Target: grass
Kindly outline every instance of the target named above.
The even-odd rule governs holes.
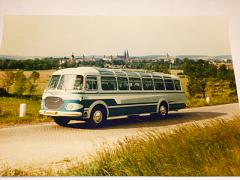
[[[98,152],[89,163],[80,162],[67,168],[68,169],[54,171],[50,168],[42,169],[35,169],[31,167],[27,168],[20,168],[16,169],[7,167],[0,172],[1,176],[240,176],[240,117],[237,116],[230,120],[214,120],[206,124],[200,124],[198,123],[184,127],[181,127],[167,133],[161,133],[155,130],[146,132],[141,137],[133,138],[127,138],[123,141],[118,142],[115,149],[106,148],[102,151]]]
[[[32,123],[45,122],[52,121],[52,119],[47,117],[40,117],[38,111],[40,110],[41,100],[36,99],[7,97],[0,97],[0,126],[9,126],[19,124],[28,124]],[[37,90],[36,95],[41,96],[45,88],[46,87],[51,75],[55,70],[39,70],[40,75],[40,79],[36,81],[37,86]],[[19,106],[22,102],[27,104],[27,113],[25,117],[21,118],[17,117],[19,116]],[[32,72],[33,71],[24,71],[24,73],[28,78]],[[3,72],[4,71],[0,72],[0,79],[3,73]],[[0,81],[0,88],[2,82]]]
[[[27,124],[40,122],[44,122],[51,121],[51,119],[46,117],[39,116],[39,112],[38,112],[40,109],[41,101],[39,100],[24,99],[9,97],[0,97],[0,126],[6,126],[18,124]],[[26,103],[27,107],[27,112],[25,117],[19,117],[19,107],[21,103]]]
[[[199,107],[215,105],[226,104],[232,103],[236,103],[238,102],[238,98],[235,96],[232,97],[232,96],[223,95],[223,96],[210,97],[210,102],[208,105],[207,103],[205,99],[206,98],[192,98],[187,100],[187,107]]]

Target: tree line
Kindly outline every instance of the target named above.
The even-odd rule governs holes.
[[[98,59],[95,61],[85,61],[68,63],[68,62],[61,64],[61,68],[67,68],[83,66],[88,66],[105,67],[106,64],[115,65],[121,65],[124,67],[129,68],[140,69],[153,70],[159,72],[163,72],[168,73],[169,65],[170,65],[168,62],[160,61],[155,62],[146,60],[141,62],[125,62],[121,60],[115,60],[111,62],[107,61],[105,61],[102,59]],[[55,58],[49,57],[47,58],[41,59],[35,58],[37,59],[20,60],[0,59],[0,70],[11,70],[15,69],[28,70],[41,70],[54,69],[58,69],[59,67],[59,62],[62,58]],[[174,65],[178,68],[180,64],[181,65],[182,61],[178,60]]]
[[[182,68],[184,72],[184,74],[188,76],[188,81],[189,79],[188,86],[188,91],[191,97],[193,97],[198,94],[202,94],[202,97],[206,98],[206,93],[207,85],[208,83],[217,84],[217,82],[221,86],[225,83],[223,82],[228,82],[228,84],[229,88],[233,90],[233,94],[237,96],[236,84],[234,75],[234,71],[231,69],[227,69],[226,65],[223,64],[219,67],[213,64],[208,61],[200,60],[196,61],[192,61],[187,59],[185,59],[182,65]]]
[[[22,60],[16,60],[4,59],[0,60],[0,69],[2,70],[13,69],[30,70],[42,70],[53,69],[57,69],[58,67],[58,65],[59,59],[49,57],[51,58],[37,59],[39,58],[34,59]]]

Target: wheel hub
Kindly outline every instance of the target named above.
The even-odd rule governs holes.
[[[161,106],[160,109],[160,114],[162,115],[166,115],[167,111],[165,106]]]
[[[96,123],[100,123],[102,120],[103,116],[101,111],[97,111],[96,112],[95,111],[93,115],[93,119]]]

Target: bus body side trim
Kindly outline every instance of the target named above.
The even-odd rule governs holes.
[[[157,105],[157,103],[152,103],[146,104],[148,103],[143,104],[139,104],[135,103],[135,104],[126,105],[122,105],[110,106],[107,108],[115,108],[128,107],[141,106],[146,106],[153,105]]]

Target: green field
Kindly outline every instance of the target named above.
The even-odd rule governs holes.
[[[0,171],[0,175],[5,176],[240,176],[240,117],[236,117],[230,120],[211,120],[211,123],[201,124],[194,124],[178,128],[169,132],[161,133],[155,130],[147,131],[142,135],[134,138],[128,138],[117,143],[114,149],[108,148],[98,152],[88,163],[79,161],[74,163],[66,168],[57,170],[50,167],[39,169],[35,167],[14,168],[6,167]]]
[[[19,99],[21,98],[0,97],[0,127],[2,126],[6,126],[18,124],[27,124],[41,122],[46,122],[51,121],[51,118],[40,116],[38,111],[40,110],[41,100]],[[21,103],[26,103],[27,107],[27,112],[25,117],[19,117],[19,107]]]

